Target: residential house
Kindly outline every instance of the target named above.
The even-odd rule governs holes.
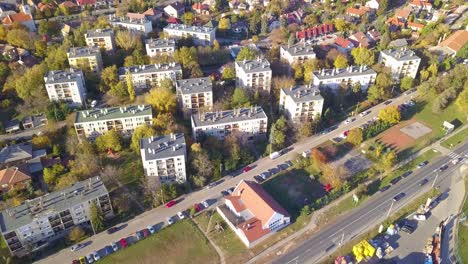
[[[372,9],[377,10],[379,9],[380,5],[378,0],[370,0],[366,2],[365,7]]]
[[[466,30],[457,30],[451,35],[437,46],[441,47],[446,50],[446,54],[450,56],[455,56],[457,52],[465,46],[468,42],[468,31]]]
[[[88,30],[85,34],[85,37],[86,45],[92,47],[92,46],[96,46],[102,49],[104,49],[108,51],[112,51],[116,48],[115,41],[114,33],[113,29],[96,29],[92,30]]]
[[[46,156],[46,149],[32,150],[32,145],[27,143],[22,143],[20,144],[8,145],[0,150],[0,168],[5,168],[7,167],[25,165],[28,169],[30,173],[36,173],[42,171],[43,168],[41,162],[41,158]]]
[[[45,85],[48,96],[51,101],[62,101],[68,103],[73,106],[81,106],[85,103],[86,97],[86,89],[84,75],[82,70],[70,68],[68,69],[53,71],[49,71],[44,78]]]
[[[4,125],[4,129],[6,133],[14,133],[20,131],[20,123],[17,119],[13,119],[13,120],[6,121]]]
[[[66,8],[71,11],[69,12],[74,12],[78,11],[79,8],[78,5],[71,1],[65,1],[60,4],[59,5],[60,8]]]
[[[406,48],[402,48],[400,49],[392,49],[381,51],[379,58],[379,63],[391,69],[393,78],[396,80],[400,80],[406,76],[413,78],[415,78],[418,72],[419,65],[421,62],[421,58],[416,55],[413,51]]]
[[[273,234],[277,232],[290,224],[290,216],[287,211],[283,208],[263,189],[261,185],[253,181],[241,180],[232,193],[224,198],[225,204],[217,207],[217,211],[229,226],[246,246],[250,248],[256,245],[265,239],[269,234]]]
[[[24,117],[22,121],[23,127],[25,130],[39,127],[46,125],[48,121],[46,116],[44,115],[46,114],[38,114],[40,115],[36,115],[28,116]]]
[[[341,52],[343,53],[347,53],[349,52],[355,47],[351,41],[342,37],[337,37],[335,40],[334,46]]]
[[[260,58],[253,60],[235,61],[236,81],[236,85],[241,87],[245,89],[251,89],[255,91],[264,91],[269,93],[271,88],[272,71],[268,60],[263,58],[261,59]]]
[[[430,1],[426,0],[411,0],[413,1],[409,3],[409,5],[412,9],[416,11],[425,10],[429,12],[433,11],[432,10],[432,4]]]
[[[185,79],[176,81],[176,90],[179,104],[184,112],[187,112],[191,114],[196,112],[201,109],[211,110],[213,103],[213,95],[212,82],[209,77],[199,78]]]
[[[161,19],[163,12],[158,9],[154,8],[150,8],[144,12],[143,11],[143,15],[145,15],[146,19],[154,23]]]
[[[0,194],[5,193],[9,191],[14,188],[15,189],[21,189],[25,188],[27,184],[31,182],[31,176],[17,167],[9,167],[0,171]]]
[[[288,23],[289,24],[294,24],[292,23],[300,24],[305,16],[305,15],[304,11],[300,8],[298,9],[293,11],[282,15],[286,20]]]
[[[379,31],[375,29],[374,29],[367,31],[366,35],[369,40],[375,45],[380,41],[381,37],[381,35]]]
[[[363,47],[368,48],[371,46],[370,41],[366,35],[362,32],[356,32],[349,37],[349,39],[353,44],[354,47]]]
[[[2,24],[9,26],[13,25],[14,23],[18,23],[23,25],[27,27],[30,31],[34,32],[36,31],[36,27],[32,15],[23,13],[15,13],[17,14],[12,14],[7,16],[2,20]]]
[[[46,12],[44,11],[49,10],[49,12],[51,12],[55,9],[54,5],[53,5],[50,3],[46,3],[40,2],[37,6],[37,8],[42,12]]]
[[[300,42],[293,45],[288,45],[286,46],[284,45],[280,47],[280,58],[285,60],[291,65],[294,63],[302,63],[306,60],[311,59],[315,59],[316,55],[313,49],[314,44],[303,41],[304,42]]]
[[[346,10],[346,14],[353,17],[360,18],[367,14],[367,10],[359,8],[349,7]]]
[[[425,25],[420,23],[410,22],[408,21],[407,23],[407,27],[413,30],[414,31],[419,32],[421,30],[425,27]]]
[[[194,3],[192,6],[192,10],[197,14],[205,15],[209,15],[210,14],[209,7],[208,5],[200,3]]]
[[[397,49],[407,47],[409,44],[407,40],[403,38],[401,39],[396,39],[390,42],[388,46],[388,48],[395,48]]]
[[[324,102],[324,98],[320,95],[320,91],[317,87],[313,87],[310,85],[294,85],[289,88],[282,88],[280,91],[280,109],[284,111],[289,120],[296,122],[302,122],[310,120],[315,119],[321,116]]]
[[[94,7],[96,7],[98,5],[98,1],[96,0],[76,0],[76,1],[78,5],[79,6],[83,8],[87,6]]]
[[[114,27],[121,27],[133,32],[135,32],[142,33],[146,35],[151,32],[152,32],[153,28],[152,27],[152,22],[149,20],[143,15],[133,13],[129,16],[121,17],[113,15],[110,15],[108,20],[110,24]],[[139,18],[134,18],[137,17]]]
[[[150,38],[152,39],[147,39],[145,40],[145,44],[146,54],[151,57],[154,57],[158,55],[163,55],[172,56],[176,48],[176,41],[173,39],[156,39]]]
[[[306,29],[296,32],[296,39],[300,40],[304,40],[313,39],[317,37],[329,34],[335,32],[333,24],[323,24],[321,25],[315,26],[311,28]]]
[[[99,47],[92,46],[94,47],[73,47],[68,50],[67,55],[69,64],[71,67],[78,68],[86,70],[90,70],[98,74],[103,68],[103,63],[101,53]]]
[[[361,86],[361,89],[365,91],[368,87],[374,83],[377,76],[377,74],[371,67],[360,65],[362,66],[350,66],[346,68],[340,69],[323,69],[316,71],[312,72],[313,80],[313,85],[321,87],[329,88],[336,91],[338,89],[343,86],[355,86],[358,82]]]
[[[167,79],[174,81],[182,77],[182,66],[178,63],[167,63],[165,64],[136,65],[128,67],[120,67],[118,70],[118,75],[120,80],[125,80],[129,74],[129,76],[135,89],[145,89],[150,87],[159,85],[162,80]]]
[[[167,16],[177,18],[181,18],[182,16],[185,12],[185,7],[183,3],[177,2],[175,2],[168,5],[164,8],[164,12],[165,12]]]
[[[216,28],[212,28],[204,26],[193,26],[182,24],[181,25],[177,24],[169,24],[162,30],[170,36],[168,37],[177,38],[184,38],[191,37],[196,45],[204,45],[209,46],[213,45],[214,39],[215,41]]]

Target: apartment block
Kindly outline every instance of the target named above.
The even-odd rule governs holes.
[[[200,109],[211,109],[213,105],[213,98],[212,81],[208,76],[203,78],[199,78],[185,79],[176,81],[176,87],[177,95],[179,103],[183,110],[188,112],[193,113]]]
[[[112,217],[113,211],[108,192],[105,186],[99,177],[94,177],[87,180],[75,183],[71,186],[45,195],[31,200],[27,200],[15,207],[8,208],[0,213],[0,229],[5,242],[13,256],[23,256],[34,250],[40,246],[61,238],[66,235],[71,228],[78,225],[90,225],[90,208],[93,203],[100,207],[105,217]]]
[[[352,86],[360,82],[361,90],[367,90],[368,87],[375,82],[377,74],[374,70],[367,66],[348,66],[350,67],[339,69],[322,69],[318,71],[313,72],[313,86],[326,87],[332,89],[339,89],[341,85]]]
[[[114,15],[110,15],[108,20],[110,24],[114,27],[121,27],[126,29],[130,31],[137,32],[145,34],[145,35],[153,31],[152,24],[152,22],[144,17],[136,19],[125,16],[119,17]]]
[[[93,140],[97,137],[113,129],[119,132],[124,136],[131,136],[133,132],[138,126],[145,125],[152,125],[152,108],[148,105],[134,105],[130,106],[114,107],[91,110],[77,111],[74,127],[76,132],[79,137],[81,136]]]
[[[259,58],[255,60],[249,60],[237,61],[235,62],[236,78],[236,85],[241,87],[245,89],[251,89],[255,91],[263,91],[270,92],[271,86],[272,71],[270,67],[270,63],[265,58],[261,59]]]
[[[63,101],[75,106],[80,106],[84,104],[86,99],[86,89],[84,76],[82,70],[70,68],[65,70],[49,71],[44,78],[46,90],[50,100],[53,101]]]
[[[212,27],[198,26],[193,26],[181,24],[169,24],[163,29],[170,37],[177,38],[186,38],[191,37],[196,45],[212,45],[215,39],[216,27],[210,28]]]
[[[176,48],[176,43],[174,39],[156,39],[150,38],[152,39],[146,39],[145,42],[146,54],[151,57],[153,57],[159,55],[165,55],[172,56]]]
[[[294,45],[281,46],[280,51],[280,58],[286,60],[291,65],[294,63],[304,63],[305,60],[311,59],[315,59],[316,55],[313,49],[313,47],[312,43],[308,43],[304,41],[298,43]]]
[[[395,80],[399,80],[406,76],[413,78],[416,77],[421,60],[421,58],[415,55],[414,51],[407,49],[405,46],[404,48],[396,49],[385,50],[380,52],[379,62],[385,66],[390,68],[392,72],[392,75]]]
[[[280,108],[284,111],[288,118],[294,122],[298,122],[310,120],[316,118],[322,114],[324,99],[320,94],[320,90],[316,87],[312,87],[311,85],[297,85],[289,88],[285,88],[281,89],[280,94]]]
[[[152,86],[158,85],[162,80],[166,79],[170,79],[174,81],[182,77],[182,69],[180,63],[167,63],[165,64],[136,65],[128,67],[122,67],[118,69],[118,75],[120,80],[125,80],[127,75],[130,74],[132,82],[135,88],[143,89],[148,88]]]
[[[209,112],[193,114],[191,118],[192,129],[195,140],[196,139],[203,135],[213,136],[219,139],[224,139],[228,134],[234,133],[247,140],[251,140],[258,136],[265,135],[267,131],[267,124],[268,120],[266,115],[262,108],[258,106],[254,106],[249,108],[242,108],[224,111]]]
[[[147,138],[142,138],[140,141],[140,149],[145,175],[149,177],[157,177],[161,183],[172,183],[176,182],[181,183],[186,182],[186,167],[185,167],[187,158],[185,138],[183,134],[170,134],[172,135],[158,136],[154,136]]]
[[[68,61],[70,66],[75,68],[79,68],[83,70],[89,70],[98,73],[103,69],[103,63],[101,53],[98,47],[92,46],[94,47],[73,47],[69,49],[67,53]]]
[[[113,29],[96,29],[94,30],[88,30],[86,34],[85,32],[85,37],[86,45],[90,47],[96,46],[100,48],[100,49],[104,49],[108,51],[113,51],[115,48],[115,39]]]

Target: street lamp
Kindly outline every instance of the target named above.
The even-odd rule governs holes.
[[[392,201],[391,205],[387,214],[386,218],[388,218],[392,209],[394,202],[395,201]]]
[[[436,176],[434,180],[431,188],[435,188],[434,187],[439,175],[439,171],[437,170],[433,171],[436,172]]]

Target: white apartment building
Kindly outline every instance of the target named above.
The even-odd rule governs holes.
[[[98,73],[103,69],[103,63],[101,53],[98,47],[95,46],[91,47],[73,47],[68,50],[67,54],[68,60],[70,67],[79,68],[83,70],[89,70]]]
[[[313,119],[319,117],[322,113],[324,101],[324,98],[320,95],[320,91],[317,87],[313,87],[309,85],[297,85],[290,88],[285,88],[281,89],[280,94],[280,109],[284,111],[288,118],[294,122],[299,122]]]
[[[199,109],[211,109],[213,105],[213,97],[212,82],[209,77],[199,78],[185,79],[176,81],[176,90],[179,104],[183,110],[189,112],[190,114],[195,112]]]
[[[105,186],[99,177],[94,177],[87,180],[75,183],[71,186],[45,195],[31,200],[27,200],[18,206],[6,209],[0,213],[0,227],[2,235],[12,255],[21,257],[25,255],[40,246],[44,246],[44,244],[64,237],[72,227],[79,225],[90,224],[90,209],[93,202],[100,207],[106,218],[113,216],[113,211],[108,192]]]
[[[134,32],[140,32],[146,35],[147,34],[151,32],[152,32],[153,28],[152,27],[152,22],[144,17],[138,19],[132,18],[125,16],[119,17],[114,15],[110,15],[108,20],[110,24],[114,27],[121,27]]]
[[[395,80],[399,80],[406,76],[408,76],[412,78],[416,77],[421,60],[421,58],[415,55],[414,51],[407,49],[405,46],[404,48],[396,49],[385,50],[380,52],[379,62],[385,66],[390,68],[392,72],[392,75]]]
[[[118,75],[120,80],[126,80],[127,73],[130,74],[134,88],[143,89],[148,88],[152,86],[158,85],[162,80],[166,79],[170,79],[174,81],[182,77],[182,69],[180,63],[169,63],[165,64],[158,64],[142,65],[138,65],[127,67],[122,67],[118,69]]]
[[[280,57],[285,60],[291,65],[294,63],[304,63],[305,60],[311,59],[315,59],[316,55],[313,49],[313,47],[312,43],[304,42],[304,41],[293,45],[281,46],[280,49]]]
[[[212,112],[208,112],[204,113],[200,112],[191,116],[192,129],[195,140],[203,134],[213,136],[220,139],[224,139],[224,137],[232,133],[235,133],[247,140],[252,140],[255,136],[265,135],[267,131],[267,124],[268,120],[266,115],[262,108],[258,106],[254,106],[249,108],[241,108],[232,110]]]
[[[114,34],[113,29],[96,29],[94,30],[88,30],[86,34],[85,32],[85,37],[86,45],[90,47],[96,46],[102,49],[104,49],[108,51],[112,51],[115,49],[115,45]]]
[[[158,136],[153,136],[149,138],[142,138],[140,141],[140,148],[142,161],[145,175],[149,177],[157,177],[161,183],[175,183],[173,182],[183,183],[187,181],[186,170],[186,146],[185,139],[183,134],[170,134],[172,135]]]
[[[134,105],[130,106],[114,107],[91,110],[77,111],[74,127],[78,137],[84,137],[91,140],[95,140],[98,136],[102,135],[111,130],[114,129],[119,132],[124,136],[131,136],[133,132],[138,126],[145,125],[152,125],[152,108],[148,105]]]
[[[86,97],[86,90],[84,76],[82,70],[70,68],[65,70],[49,71],[44,78],[46,90],[51,101],[63,101],[68,103],[74,106],[80,106],[84,104]]]
[[[341,85],[352,86],[359,82],[362,90],[367,90],[368,87],[375,82],[377,74],[374,70],[367,66],[348,66],[350,67],[339,69],[322,69],[318,71],[313,72],[313,86],[326,87],[332,89],[339,89]]]
[[[269,61],[263,58],[261,60],[260,58],[255,60],[249,60],[237,61],[235,62],[236,80],[236,85],[241,87],[245,89],[251,89],[255,91],[265,91],[270,92],[271,86],[272,70],[271,70]]]
[[[213,28],[204,26],[192,26],[181,24],[169,24],[163,29],[170,37],[175,38],[186,38],[191,37],[196,45],[212,45],[215,39],[216,27]]]
[[[150,38],[152,39],[146,39],[145,42],[146,54],[151,57],[153,57],[159,55],[164,55],[172,56],[176,48],[176,43],[174,39],[156,39]]]

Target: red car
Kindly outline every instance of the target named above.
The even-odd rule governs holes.
[[[194,207],[196,211],[197,212],[199,212],[204,209],[203,208],[201,205],[201,204],[198,203],[194,205]]]
[[[145,238],[149,236],[149,230],[147,229],[143,229],[142,231],[143,235]]]
[[[175,205],[176,203],[176,201],[172,200],[168,202],[165,206],[168,208],[169,208]]]
[[[251,170],[252,168],[250,166],[246,166],[243,170],[243,173],[245,173]]]
[[[125,238],[123,238],[119,241],[121,248],[126,248],[127,246],[127,242]]]

